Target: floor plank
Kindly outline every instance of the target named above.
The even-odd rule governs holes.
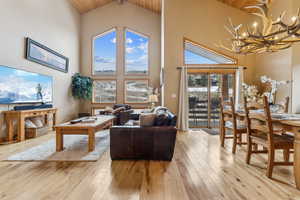
[[[250,165],[245,164],[245,147],[239,147],[236,156],[231,153],[231,142],[226,142],[225,148],[221,148],[219,144],[219,137],[209,135],[201,131],[192,131],[188,133],[182,133],[178,134],[174,158],[172,162],[134,161],[116,161],[112,162],[108,151],[96,162],[8,162],[0,162],[0,199],[8,200],[57,199],[75,200],[79,199],[128,200],[197,200],[201,199],[210,200],[263,200],[268,199],[277,200],[293,200],[300,199],[300,191],[296,190],[293,178],[293,167],[275,167],[273,181],[265,176],[267,159],[265,155],[254,155]],[[17,144],[5,145],[0,146],[0,159],[4,159],[11,155],[53,138],[53,133]]]

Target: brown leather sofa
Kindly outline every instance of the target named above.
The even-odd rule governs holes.
[[[171,161],[173,157],[174,150],[176,138],[177,129],[172,126],[154,126],[150,127],[130,126],[113,126],[110,130],[110,152],[112,160],[154,160]]]
[[[114,124],[117,125],[123,125],[130,120],[130,114],[134,111],[129,108],[127,108],[126,105],[124,106],[114,106],[114,109],[112,110],[108,110],[100,111],[99,115],[115,115],[116,119],[115,117]]]

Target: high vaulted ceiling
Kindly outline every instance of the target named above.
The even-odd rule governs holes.
[[[69,0],[74,7],[81,13],[85,13],[94,9],[105,5],[112,2],[112,1],[116,1],[122,3],[126,1],[137,5],[150,10],[154,12],[159,13],[161,12],[161,5],[162,0]],[[254,9],[245,9],[246,6],[249,6],[258,4],[259,0],[216,0],[231,6],[251,13],[252,12],[256,10]],[[266,0],[270,2],[273,0]]]
[[[154,12],[159,13],[161,12],[161,0],[69,0],[74,7],[81,13],[85,13],[94,9],[105,5],[113,1],[116,1],[122,3],[125,1],[127,1],[129,2],[137,5],[150,10]]]
[[[217,0],[221,2],[222,2],[231,6],[251,13],[252,12],[256,10],[254,9],[245,9],[246,6],[251,6],[256,5],[260,2],[257,0]],[[265,0],[268,1],[269,3],[273,0]]]

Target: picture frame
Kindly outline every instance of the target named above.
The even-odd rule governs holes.
[[[26,38],[26,59],[39,64],[65,73],[68,73],[69,63],[69,58],[68,58],[49,48],[35,41],[30,38]]]

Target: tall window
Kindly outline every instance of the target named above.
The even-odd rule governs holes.
[[[148,80],[126,80],[125,83],[125,103],[147,103],[148,101]]]
[[[184,58],[185,64],[209,64],[207,65],[214,64],[236,64],[236,61],[230,58],[213,51],[195,43],[185,40],[184,45]]]
[[[114,80],[94,80],[93,93],[93,103],[116,103],[116,81]]]
[[[145,36],[135,32],[126,29],[125,34],[125,70],[126,74],[140,74],[144,75],[148,74],[148,67],[149,63],[148,48],[149,38]]]
[[[108,75],[115,74],[116,72],[116,54],[117,50],[116,39],[116,31],[117,30],[113,29],[100,35],[94,38],[93,43],[93,75]]]

